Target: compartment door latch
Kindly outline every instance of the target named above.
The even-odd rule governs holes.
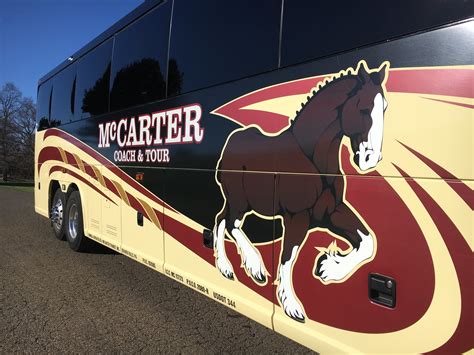
[[[371,273],[368,278],[368,287],[369,299],[373,302],[390,308],[394,308],[396,304],[396,282],[393,278],[379,274]]]

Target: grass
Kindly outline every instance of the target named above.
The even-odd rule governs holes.
[[[32,193],[33,191],[34,193],[34,187],[32,186],[16,186],[4,185],[0,184],[0,188],[4,188],[7,189],[7,188],[19,191],[28,192]]]

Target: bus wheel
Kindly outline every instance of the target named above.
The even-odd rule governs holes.
[[[52,228],[57,239],[61,240],[65,240],[65,228],[64,217],[66,206],[66,198],[64,193],[59,189],[57,189],[52,200],[50,216]]]
[[[67,240],[69,245],[72,250],[77,251],[83,251],[87,249],[90,245],[90,241],[84,234],[83,220],[81,199],[80,198],[80,193],[77,191],[73,191],[69,196],[67,203],[65,217],[65,227]]]

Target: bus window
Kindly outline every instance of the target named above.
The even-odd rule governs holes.
[[[160,6],[131,25],[115,36],[114,50],[112,64],[110,103],[111,111],[138,105],[165,98],[166,84],[165,78],[166,73],[168,41],[171,1]]]
[[[111,54],[112,48],[112,40],[108,40],[87,54],[79,60],[77,67],[77,75],[74,120],[76,120],[102,114],[108,112],[108,104]]]
[[[52,85],[53,81],[50,79],[41,85],[38,90],[37,103],[37,113],[36,118],[37,126],[38,130],[42,130],[48,128],[50,124],[49,125],[50,113],[50,106],[52,94]]]
[[[173,12],[171,35],[168,83],[168,95],[171,96],[220,83],[252,75],[277,68],[278,60],[279,33],[281,12],[281,2],[273,0],[255,1],[248,0],[240,1],[214,1],[210,0],[196,1],[175,0]]]
[[[468,1],[459,0],[448,1],[444,0],[429,0],[380,2],[376,0],[365,1],[362,6],[361,2],[335,1],[293,0],[284,2],[281,62],[283,66],[289,65],[351,49],[444,24],[462,18],[472,16],[473,11]],[[412,14],[420,14],[414,18]]]
[[[50,122],[57,122],[56,126],[62,124],[72,121],[74,117],[74,88],[76,80],[76,65],[73,64],[62,71],[53,78],[54,87],[52,99],[51,115]]]

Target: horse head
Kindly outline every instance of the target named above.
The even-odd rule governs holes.
[[[384,119],[384,114],[387,107],[387,103],[384,93],[384,82],[387,77],[389,64],[388,62],[383,63],[378,69],[372,70],[368,69],[365,62],[361,61],[358,65],[356,72],[358,83],[352,92],[342,108],[341,117],[343,134],[350,138],[353,155],[355,164],[361,171],[365,171],[375,167],[382,158],[382,150]]]

